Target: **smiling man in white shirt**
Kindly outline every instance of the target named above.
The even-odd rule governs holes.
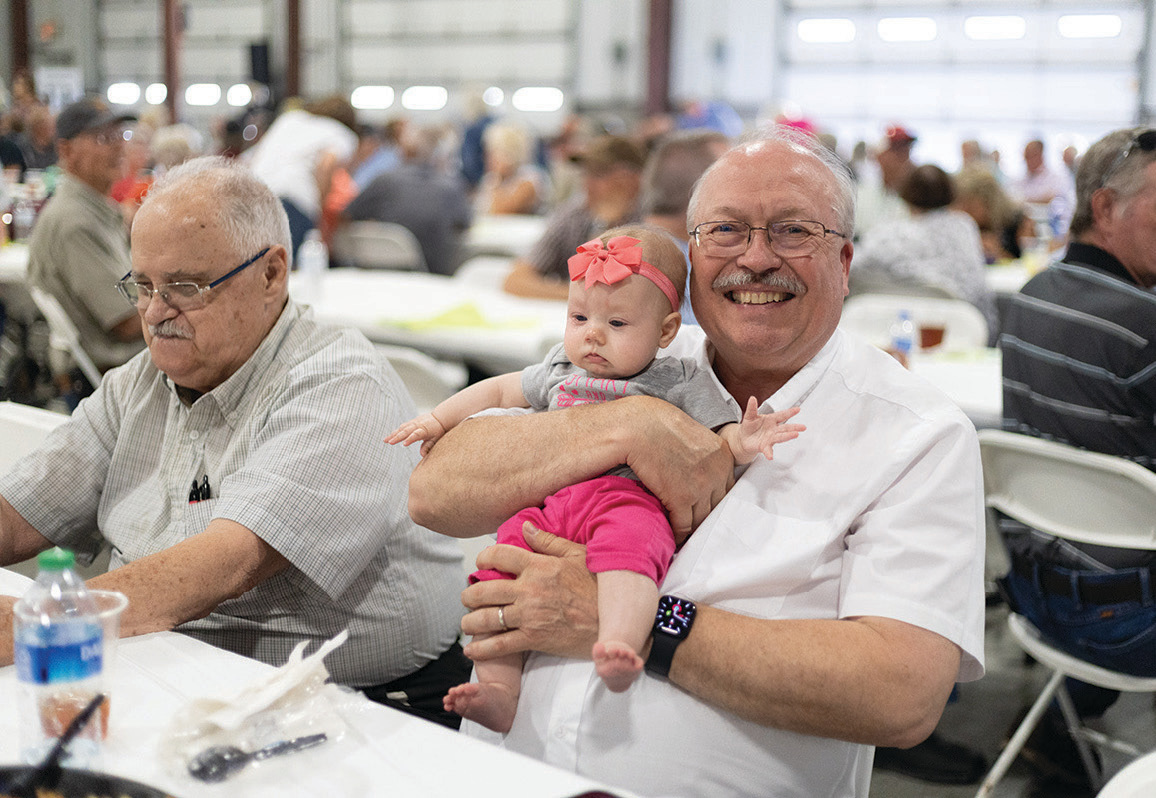
[[[561,487],[626,461],[666,506],[679,541],[685,540],[662,587],[665,604],[697,611],[678,640],[657,627],[646,677],[619,695],[603,689],[586,657],[596,620],[593,585],[581,549],[540,532],[526,535],[538,553],[497,546],[482,553],[477,564],[518,574],[518,579],[475,585],[464,592],[466,633],[500,633],[466,647],[473,659],[529,650],[518,716],[504,746],[648,796],[868,796],[873,746],[912,746],[932,733],[954,682],[978,679],[983,673],[983,587],[982,484],[975,429],[951,402],[884,354],[837,330],[852,255],[853,187],[845,172],[811,137],[781,129],[730,150],[703,176],[691,205],[692,302],[702,330],[688,329],[673,346],[714,373],[720,393],[731,396],[737,420],[744,398],[755,395],[763,412],[798,405],[807,433],[771,461],[760,459],[736,476],[709,433],[657,398],[625,399],[599,406],[516,418],[478,418],[462,424],[435,446],[411,479],[410,510],[420,524],[460,537],[489,531],[508,515]]]

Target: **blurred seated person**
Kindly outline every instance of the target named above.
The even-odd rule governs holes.
[[[979,228],[986,262],[990,264],[1022,257],[1026,247],[1035,236],[1034,223],[1021,204],[1017,203],[1004,191],[995,175],[986,166],[967,166],[956,175],[954,179],[956,199],[953,207],[965,212],[973,218]]]
[[[400,117],[389,121],[381,129],[369,126],[362,129],[357,153],[348,168],[349,174],[358,191],[363,190],[376,177],[397,167],[402,162],[401,143],[406,127],[409,123],[407,119]]]
[[[459,264],[458,255],[461,236],[473,219],[465,185],[458,175],[445,172],[437,167],[435,158],[441,133],[434,127],[411,125],[407,127],[402,140],[402,162],[397,168],[379,175],[345,207],[344,218],[348,221],[376,221],[397,223],[409,229],[419,241],[428,271],[451,276]]]
[[[925,165],[915,168],[899,187],[899,195],[908,207],[909,218],[879,224],[861,241],[855,252],[851,273],[852,290],[857,292],[866,287],[875,290],[886,290],[888,285],[907,287],[929,286],[939,288],[976,306],[987,319],[989,330],[994,332],[998,326],[994,298],[985,281],[983,249],[977,225],[969,215],[950,207],[955,197],[951,176],[937,166]]]
[[[0,565],[18,562],[56,544],[73,549],[86,560],[110,545],[111,569],[88,584],[121,591],[130,598],[120,631],[124,637],[171,629],[274,666],[283,664],[298,641],[310,641],[312,648],[346,628],[351,636],[325,660],[334,681],[401,709],[452,722],[440,709],[445,690],[468,679],[470,669],[457,644],[461,566],[458,544],[416,526],[406,514],[407,480],[418,456],[380,442],[386,432],[416,412],[400,380],[359,332],[319,324],[288,295],[290,233],[285,212],[272,191],[235,160],[205,157],[173,169],[152,186],[132,226],[132,272],[120,283],[121,301],[147,329],[148,350],[113,372],[41,446],[0,479]],[[0,664],[12,663],[12,598],[0,598]]]
[[[256,143],[245,155],[254,172],[272,188],[284,205],[289,217],[295,255],[309,230],[317,227],[322,209],[322,198],[327,194],[334,171],[354,155],[358,142],[356,112],[344,96],[334,95],[324,99],[299,106],[286,101],[286,106]]]
[[[857,184],[856,207],[856,224],[854,235],[856,241],[868,235],[872,228],[879,224],[905,218],[908,212],[908,205],[899,198],[899,189],[915,166],[910,155],[918,137],[900,125],[891,125],[885,130],[883,142],[871,152],[878,171],[876,175],[863,175]]]
[[[24,132],[19,141],[23,154],[25,169],[43,170],[57,163],[58,157],[55,145],[55,121],[51,110],[46,105],[38,103],[28,110]]]
[[[130,227],[136,212],[152,181],[151,128],[137,123],[126,130],[127,138],[124,147],[124,157],[122,163],[122,176],[111,186],[110,197],[119,205],[126,224],[126,229]]]
[[[516,259],[504,284],[505,291],[518,296],[563,300],[567,299],[569,282],[567,260],[580,245],[607,229],[640,220],[639,199],[642,172],[646,158],[644,150],[629,138],[607,135],[595,139],[571,158],[581,166],[584,191],[558,207],[548,219],[545,230],[526,258]]]
[[[641,205],[644,222],[670,233],[678,243],[684,255],[689,258],[688,208],[695,184],[702,175],[730,146],[728,138],[718,131],[706,129],[671,132],[658,140],[647,160],[642,179]],[[686,294],[680,308],[683,324],[697,324],[689,299],[689,284],[690,276],[688,271]]]
[[[538,214],[541,210],[547,193],[547,183],[543,171],[532,162],[534,141],[523,127],[511,124],[495,122],[489,125],[482,134],[485,157],[485,170],[475,193],[474,207],[477,214]]]
[[[110,196],[113,184],[121,178],[125,142],[122,126],[134,117],[114,112],[100,100],[85,98],[63,109],[56,120],[57,148],[62,173],[54,193],[39,214],[29,242],[28,278],[31,284],[54,296],[77,328],[86,352],[102,371],[124,363],[144,347],[140,318],[118,293],[114,284],[131,269],[127,232],[120,209]]]
[[[24,170],[24,154],[20,145],[23,129],[23,120],[14,113],[6,112],[0,118],[0,167],[4,171],[6,179],[10,182],[22,182]]]

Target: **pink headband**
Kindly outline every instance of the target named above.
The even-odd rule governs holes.
[[[610,239],[604,248],[601,240],[596,238],[578,247],[576,254],[568,259],[568,270],[572,282],[584,277],[587,288],[597,282],[612,285],[634,274],[642,276],[654,283],[667,297],[674,312],[679,310],[678,294],[671,280],[657,268],[642,259],[641,240],[628,236],[618,236]]]

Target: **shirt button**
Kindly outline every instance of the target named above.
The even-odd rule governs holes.
[[[554,733],[557,738],[561,740],[565,740],[569,734],[567,730],[564,726],[560,726],[556,728]]]
[[[200,433],[195,430],[189,433],[190,440],[196,441],[200,437]]]

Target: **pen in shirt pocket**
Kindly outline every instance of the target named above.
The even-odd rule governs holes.
[[[211,487],[206,473],[200,483],[194,479],[192,482],[192,487],[189,494],[189,503],[196,503],[200,501],[211,499]]]

